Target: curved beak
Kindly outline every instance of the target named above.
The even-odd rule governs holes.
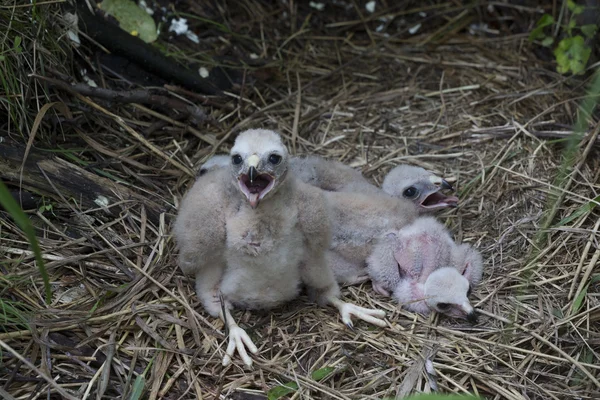
[[[467,321],[473,324],[476,324],[478,321],[478,315],[476,311],[474,309],[471,313],[467,314]]]
[[[441,186],[440,184],[441,189],[445,189],[449,190],[454,191],[454,189],[452,185],[447,181],[444,179],[441,180]]]
[[[478,316],[475,310],[468,301],[465,301],[460,307],[461,311],[463,312],[466,317],[467,321],[471,323],[477,323],[478,317]]]

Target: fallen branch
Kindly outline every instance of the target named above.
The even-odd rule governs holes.
[[[85,96],[98,98],[118,103],[138,103],[155,105],[177,110],[185,113],[194,118],[196,122],[208,122],[214,124],[216,123],[211,117],[207,115],[203,109],[197,106],[187,104],[180,100],[158,95],[147,89],[141,89],[125,91],[118,91],[90,86],[84,83],[78,83],[72,85],[60,80],[34,74],[31,74],[30,77],[46,82],[52,86],[65,90],[65,91],[78,93]]]
[[[64,160],[57,158],[48,158],[32,148],[23,167],[21,186],[29,191],[61,201],[58,191],[66,198],[75,201],[81,209],[101,209],[110,215],[117,216],[123,211],[131,207],[145,206],[150,220],[154,223],[159,223],[160,215],[166,209],[147,197],[134,192],[128,188],[111,180],[94,174]],[[15,143],[3,142],[0,146],[0,178],[7,183],[20,184],[20,169],[26,148]]]
[[[212,95],[221,93],[220,89],[211,81],[200,77],[198,73],[181,65],[171,58],[166,57],[160,51],[139,38],[132,35],[91,12],[87,5],[85,0],[77,0],[76,5],[79,18],[79,28],[91,38],[95,40],[111,52],[125,57],[149,72],[153,73],[168,81],[172,81],[199,92]]]

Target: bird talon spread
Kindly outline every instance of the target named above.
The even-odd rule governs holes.
[[[380,310],[363,308],[350,303],[343,303],[340,308],[340,312],[342,316],[342,320],[350,327],[354,327],[351,321],[351,316],[355,315],[354,316],[367,322],[377,326],[384,327],[387,325],[383,319],[386,315],[384,311]]]
[[[236,350],[236,348],[245,365],[252,366],[253,361],[248,354],[246,348],[252,353],[255,354],[259,351],[250,338],[244,330],[237,326],[230,327],[229,336],[229,341],[225,356],[224,356],[222,364],[225,366],[229,365]]]

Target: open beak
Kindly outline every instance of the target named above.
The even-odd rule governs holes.
[[[261,174],[257,168],[260,160],[258,156],[253,155],[248,158],[248,165],[249,167],[247,173],[243,173],[239,176],[238,181],[239,186],[242,192],[246,197],[252,208],[256,208],[259,203],[274,186],[275,178],[268,174]]]
[[[431,175],[429,179],[432,189],[429,193],[425,192],[423,198],[419,204],[424,211],[430,211],[432,210],[450,207],[457,207],[459,199],[455,196],[448,196],[442,193],[441,190],[454,190],[453,186],[447,181],[435,175]]]
[[[248,174],[251,184],[258,176],[259,175],[257,169],[253,166],[252,165],[249,169]]]

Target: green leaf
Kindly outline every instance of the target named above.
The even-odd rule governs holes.
[[[145,377],[142,375],[138,375],[135,381],[134,382],[131,395],[130,394],[129,400],[139,400],[141,397],[144,391],[145,385]]]
[[[2,181],[0,181],[0,204],[11,216],[19,227],[24,232],[35,255],[36,263],[43,280],[44,284],[46,299],[46,303],[50,304],[52,296],[49,278],[42,256],[41,250],[38,243],[33,226],[26,215],[13,197],[8,189]]]
[[[7,60],[6,59],[6,57],[2,55],[0,55],[0,62]]]
[[[298,390],[298,385],[294,382],[288,382],[283,385],[277,386],[269,390],[267,394],[267,400],[277,400],[284,396],[285,396]]]
[[[550,47],[554,42],[554,38],[550,36],[543,38],[541,45],[545,47]]]
[[[13,47],[14,49],[18,49],[20,46],[22,42],[22,38],[20,36],[16,36],[14,40]]]
[[[119,21],[119,26],[124,30],[131,34],[139,36],[145,43],[150,43],[156,40],[158,36],[155,22],[151,16],[144,10],[131,0],[103,0],[98,6],[108,14],[112,16]]]
[[[548,14],[544,14],[538,21],[536,24],[536,28],[533,29],[529,36],[529,40],[531,41],[544,39],[546,36],[543,31],[545,27],[554,24],[554,18]]]
[[[593,24],[588,24],[586,25],[582,25],[580,28],[582,32],[585,36],[587,38],[593,38],[596,34],[598,27],[597,25]]]
[[[551,25],[555,22],[553,16],[549,14],[544,14],[538,21],[536,24],[536,27],[545,27]]]
[[[562,74],[570,72],[574,74],[578,74],[583,72],[591,53],[591,49],[584,44],[584,40],[582,36],[578,35],[577,36],[566,38],[560,41],[554,52],[557,62],[557,71]]]
[[[325,367],[315,371],[311,374],[312,379],[316,381],[320,381],[335,370],[335,367]]]
[[[567,6],[573,15],[577,15],[582,13],[584,10],[584,6],[578,5],[572,0],[568,0],[567,2]]]

